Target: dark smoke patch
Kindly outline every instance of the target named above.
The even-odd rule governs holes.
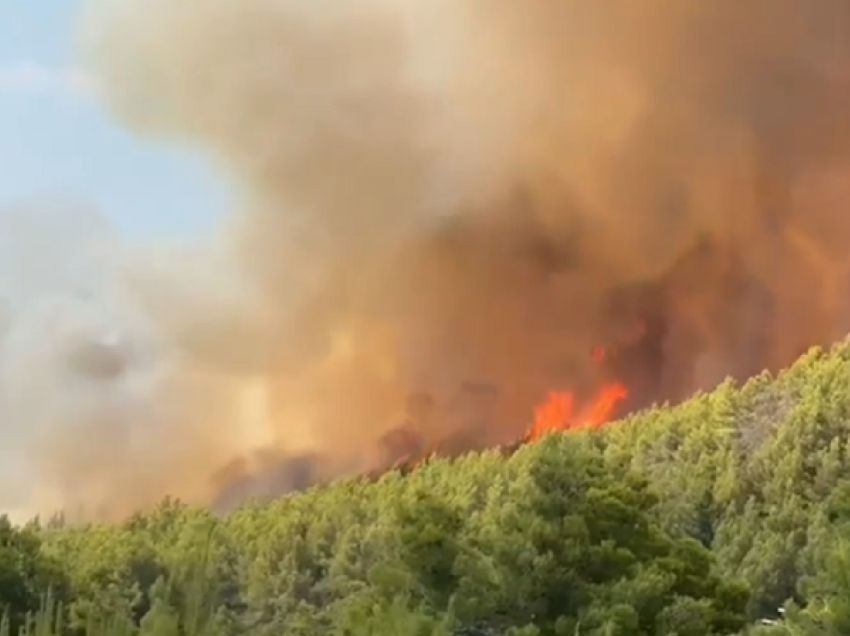
[[[127,354],[114,344],[94,341],[89,341],[76,344],[68,354],[67,361],[71,371],[81,375],[103,380],[113,379],[121,375],[128,365]]]
[[[218,491],[214,498],[212,505],[213,509],[221,513],[228,512],[247,500],[282,496],[290,493],[304,490],[328,476],[322,474],[322,460],[318,455],[310,454],[287,456],[280,453],[259,453],[249,462],[243,459],[235,461],[223,469],[215,476],[214,481],[218,483]]]

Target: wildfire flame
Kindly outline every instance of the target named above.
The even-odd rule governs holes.
[[[575,396],[572,391],[550,391],[542,402],[535,407],[533,421],[519,443],[534,442],[547,433],[553,431],[566,431],[584,428],[596,428],[603,425],[611,419],[616,405],[628,396],[628,391],[621,382],[605,382],[587,403],[577,409]],[[393,464],[393,468],[403,468],[412,469],[433,457],[441,455],[438,447],[431,447],[422,453],[414,455],[406,455],[400,458]],[[591,351],[591,356],[598,364],[617,354],[616,348],[609,350],[597,344]]]
[[[520,443],[534,442],[547,433],[553,431],[566,431],[584,428],[597,428],[609,421],[617,404],[629,395],[625,386],[619,382],[605,383],[581,409],[576,411],[574,394],[570,391],[553,391],[548,393],[546,398],[535,408],[533,421]],[[400,458],[393,464],[393,468],[403,468],[412,469],[433,457],[440,455],[439,449],[434,447],[416,456],[406,455]]]
[[[526,441],[535,441],[548,432],[571,430],[581,428],[596,428],[610,420],[617,404],[629,395],[625,386],[617,381],[603,384],[590,401],[577,410],[575,397],[572,391],[551,391],[541,403],[534,408],[534,417],[524,439]],[[616,350],[608,351],[598,344],[591,350],[591,357],[600,364],[608,357],[616,354]]]
[[[526,435],[526,441],[534,441],[549,431],[566,430],[588,427],[596,428],[609,420],[616,405],[628,395],[625,385],[616,382],[603,385],[588,403],[576,412],[574,394],[569,391],[554,391],[549,393],[544,401],[534,409],[534,419]]]

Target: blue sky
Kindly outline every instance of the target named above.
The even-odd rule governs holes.
[[[93,202],[126,239],[185,239],[207,230],[226,205],[227,193],[223,183],[211,172],[203,158],[130,135],[112,122],[94,103],[86,99],[78,76],[73,73],[73,29],[76,6],[75,0],[0,0],[0,204],[32,196],[66,196]]]

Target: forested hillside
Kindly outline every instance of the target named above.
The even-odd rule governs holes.
[[[850,626],[850,344],[826,352],[813,350],[776,378],[765,375],[737,388],[730,382],[683,405],[646,412],[599,430],[551,435],[506,457],[497,451],[428,463],[406,476],[391,472],[376,483],[355,478],[271,502],[254,502],[223,518],[170,501],[123,524],[64,528],[61,523],[1,528],[0,597],[6,608],[5,634],[24,626],[28,612],[39,619],[29,627],[41,633],[137,634],[375,635],[486,634],[558,635],[849,634]]]

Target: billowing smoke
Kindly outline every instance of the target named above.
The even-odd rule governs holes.
[[[722,378],[786,364],[809,345],[829,342],[846,332],[850,217],[841,209],[850,192],[850,11],[843,0],[664,1],[504,0],[123,0],[89,5],[81,29],[85,55],[111,113],[139,134],[179,140],[209,154],[240,187],[240,202],[213,242],[178,253],[163,251],[111,255],[115,281],[68,301],[69,280],[56,280],[66,296],[59,310],[45,301],[7,335],[3,361],[3,419],[10,436],[24,430],[32,481],[60,504],[102,515],[120,515],[167,493],[201,501],[300,486],[301,482],[374,466],[374,440],[398,421],[411,391],[433,395],[439,416],[427,418],[427,434],[438,439],[464,431],[481,443],[501,442],[522,433],[533,405],[548,389],[594,384],[590,347],[603,341],[645,352],[618,364],[639,404],[656,399],[679,399]],[[59,235],[49,240],[54,247],[76,239]]]

